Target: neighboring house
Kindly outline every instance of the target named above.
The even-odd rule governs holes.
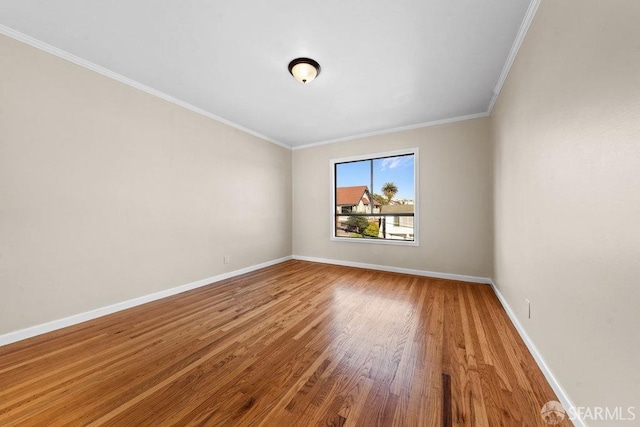
[[[336,187],[336,213],[370,213],[371,211],[370,205],[372,198],[367,186],[362,186],[340,187]],[[380,213],[380,203],[374,200],[373,201],[373,213]]]
[[[394,198],[391,202],[392,205],[414,205],[414,200],[410,199],[398,199]]]
[[[414,239],[414,216],[385,216],[385,225],[380,227],[380,237],[388,239]],[[399,204],[397,205],[386,205],[381,208],[380,212],[389,214],[396,213],[401,214],[414,213],[414,204]],[[385,234],[383,237],[383,231],[384,230]]]

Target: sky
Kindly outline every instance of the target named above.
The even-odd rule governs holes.
[[[382,188],[386,182],[393,182],[398,189],[398,193],[394,197],[394,199],[408,199],[415,200],[414,189],[414,155],[403,156],[382,158],[373,160],[373,192],[382,195]],[[365,185],[371,190],[370,176],[371,172],[371,160],[353,162],[336,164],[336,181],[337,187]]]

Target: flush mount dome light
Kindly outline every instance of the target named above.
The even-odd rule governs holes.
[[[320,66],[317,61],[309,58],[298,58],[291,61],[288,67],[289,71],[295,79],[302,83],[306,83],[311,81],[317,77],[320,73]]]

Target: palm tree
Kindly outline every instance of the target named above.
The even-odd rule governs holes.
[[[382,188],[382,192],[384,193],[388,200],[389,205],[391,203],[391,199],[397,194],[398,190],[397,186],[392,182],[386,182]]]
[[[388,198],[387,200],[384,196],[374,193],[373,196],[374,200],[378,202],[381,205],[387,205],[388,203]]]

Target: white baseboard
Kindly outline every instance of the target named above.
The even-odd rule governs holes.
[[[408,274],[422,276],[445,279],[485,284],[492,284],[491,278],[436,272],[388,266],[355,262],[330,259],[293,255],[293,259],[321,263],[369,269],[383,271]]]
[[[0,346],[5,345],[49,332],[97,318],[143,304],[197,288],[250,272],[287,261],[292,259],[292,256],[288,256],[241,269],[211,277],[200,280],[176,287],[125,301],[104,307],[60,319],[41,324],[5,334],[0,336]]]
[[[563,407],[568,411],[569,408],[576,408],[550,369],[546,362],[518,319],[508,303],[493,281],[489,282],[495,293],[510,319],[544,375],[546,379],[551,386]],[[571,420],[576,427],[587,427],[584,420],[578,418]]]
[[[241,269],[200,280],[176,287],[93,310],[5,334],[0,336],[0,346],[5,345],[100,317],[153,301],[174,295],[277,264],[293,259],[314,262],[391,272],[485,284],[491,285],[494,292],[547,380],[556,394],[559,400],[565,408],[575,407],[570,399],[553,374],[535,345],[528,335],[504,297],[490,278],[436,272],[338,260],[294,255],[273,260]],[[582,419],[573,419],[573,423],[578,427],[588,427]]]
[[[293,255],[293,259],[307,261],[353,267],[408,274],[438,278],[462,281],[485,284],[489,284],[492,288],[513,324],[532,355],[543,374],[551,386],[559,400],[565,409],[575,407],[570,399],[553,374],[542,356],[522,326],[504,297],[497,288],[492,279],[488,278],[454,274],[402,268],[355,262],[321,258]],[[576,427],[588,427],[583,419],[575,419],[572,420]]]

